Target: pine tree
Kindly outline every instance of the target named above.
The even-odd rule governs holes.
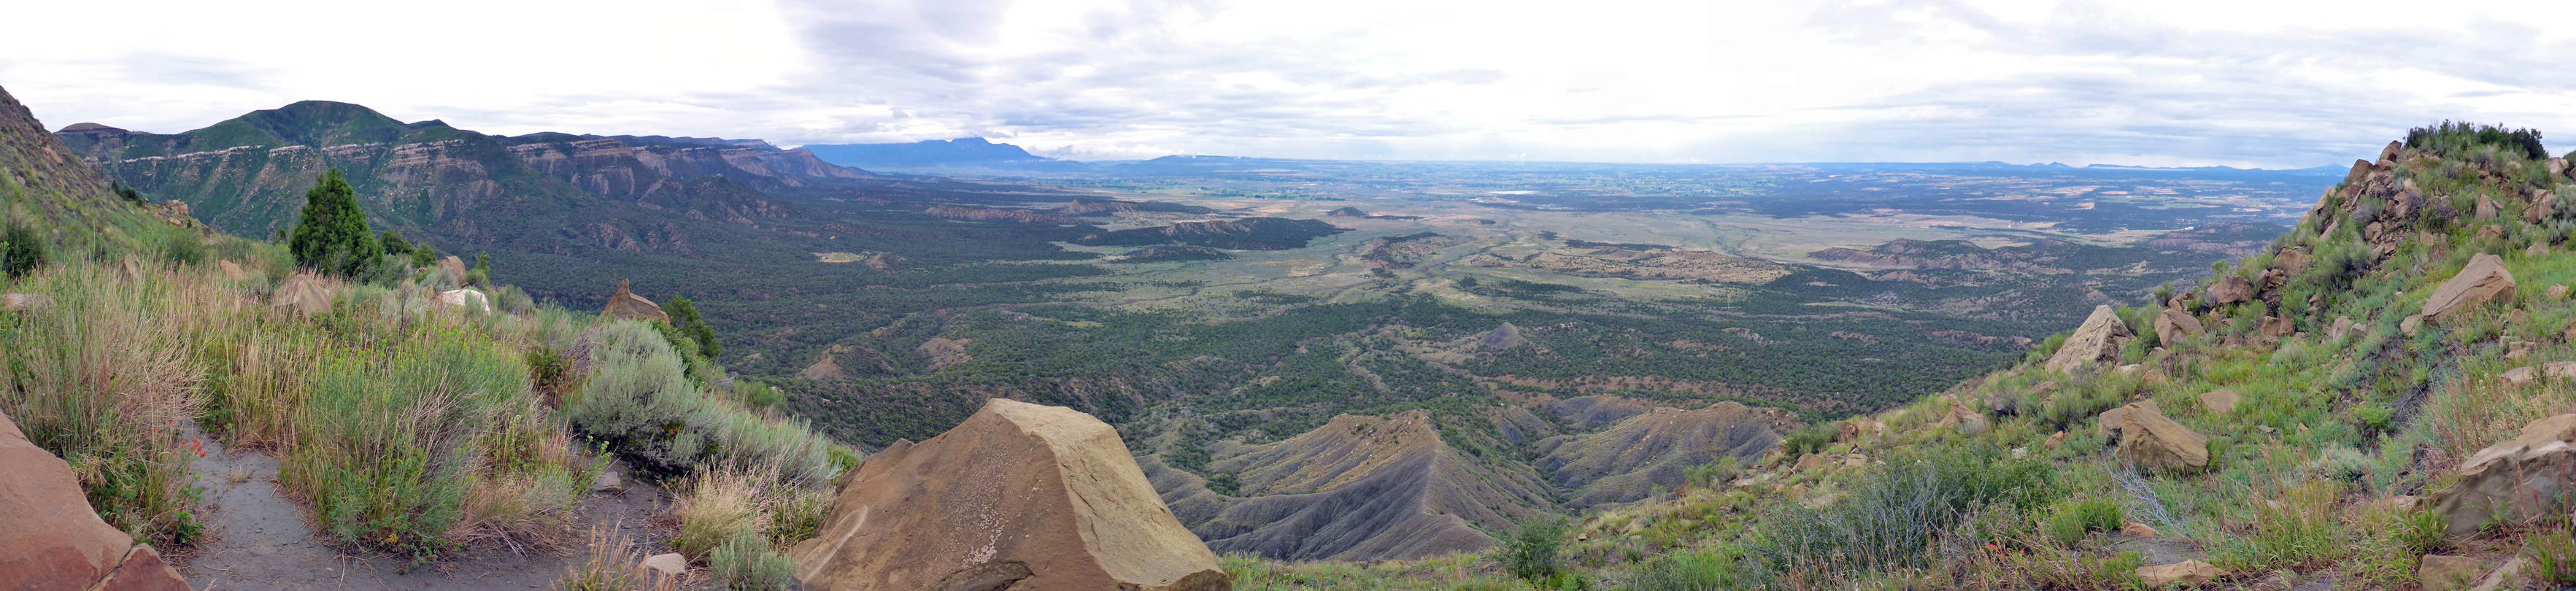
[[[48,257],[46,240],[42,234],[22,222],[12,221],[0,230],[0,273],[12,279],[23,277],[45,264]]]
[[[342,276],[364,278],[378,265],[384,252],[384,243],[371,230],[356,200],[353,189],[335,167],[325,172],[306,194],[307,202],[302,211],[289,245],[299,267]]]
[[[676,327],[680,335],[697,343],[702,354],[709,359],[717,358],[721,353],[721,346],[711,326],[703,321],[693,302],[683,296],[678,296],[664,306],[665,313],[669,316],[672,326]]]

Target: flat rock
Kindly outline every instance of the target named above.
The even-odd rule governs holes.
[[[666,553],[648,557],[642,562],[642,566],[667,576],[676,577],[686,573],[688,566],[688,560],[680,553]]]
[[[2503,521],[2517,523],[2552,514],[2564,514],[2569,507],[2570,483],[2576,483],[2576,414],[2563,414],[2531,422],[2515,437],[2483,448],[2459,465],[2459,478],[2453,486],[2430,497],[2431,510],[2447,519],[2451,536],[2471,534],[2490,522]]]
[[[2140,567],[2135,572],[2147,588],[2159,588],[2177,585],[2192,587],[2202,586],[2227,575],[2226,571],[2220,569],[2211,564],[2195,560],[2188,560],[2178,563],[2163,565]]]
[[[2044,365],[2048,371],[2070,372],[2107,359],[2116,358],[2119,348],[2135,335],[2109,305],[2099,305],[2069,337]]]
[[[2132,404],[2123,415],[2117,456],[2133,464],[2171,470],[2203,467],[2208,464],[2207,438],[2192,431],[2162,414],[2159,409]]]
[[[2227,389],[2218,389],[2201,394],[2199,398],[2205,409],[2212,414],[2223,415],[2231,414],[2234,408],[2241,399],[2239,394]]]
[[[2424,555],[2419,558],[2419,565],[2416,572],[2422,591],[2455,591],[2467,589],[2475,583],[2481,573],[2483,565],[2475,557],[2439,555]]]
[[[2461,271],[2442,283],[2425,302],[2421,315],[2441,321],[2460,310],[2481,303],[2510,300],[2514,292],[2515,280],[2496,255],[2480,253],[2474,256]]]
[[[2536,377],[2535,368],[2526,366],[2509,369],[2498,374],[2496,379],[2514,385],[2523,385],[2531,383]]]
[[[625,488],[622,477],[613,471],[602,470],[594,476],[592,484],[592,492],[598,493],[617,494],[624,492]]]
[[[2140,401],[2105,411],[2098,416],[2097,425],[2097,434],[2109,436],[2117,434],[2125,425],[2125,416],[2132,408],[2145,408],[2161,415],[2161,408],[2153,399]]]

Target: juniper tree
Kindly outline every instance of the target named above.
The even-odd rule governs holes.
[[[366,277],[381,260],[385,245],[371,230],[356,200],[353,189],[335,167],[325,172],[306,194],[307,203],[303,208],[289,245],[298,266],[347,277]]]

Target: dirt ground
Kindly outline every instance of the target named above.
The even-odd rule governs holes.
[[[242,590],[326,590],[427,589],[504,590],[549,589],[581,555],[581,547],[558,552],[520,551],[505,546],[471,548],[433,564],[403,572],[408,560],[369,553],[348,553],[326,542],[314,528],[305,508],[284,494],[276,479],[279,460],[259,452],[223,450],[208,437],[205,456],[192,467],[207,494],[204,507],[209,536],[176,565],[197,591]],[[667,500],[651,485],[630,482],[622,494],[595,493],[574,509],[579,529],[586,531],[595,525],[609,525],[644,548],[662,548],[669,535],[649,526],[647,521]],[[623,465],[611,468],[625,474]]]

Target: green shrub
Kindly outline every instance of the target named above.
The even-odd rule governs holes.
[[[790,588],[795,575],[795,566],[792,560],[773,550],[765,539],[746,530],[716,548],[709,556],[708,564],[716,579],[722,582],[724,588],[734,591],[776,591]]]
[[[2554,587],[2564,587],[2576,584],[2576,538],[2565,531],[2550,531],[2529,536],[2527,550],[2537,569],[2535,574],[2542,582]]]
[[[1563,570],[1562,551],[1571,529],[1565,518],[1548,516],[1523,520],[1516,531],[1506,539],[1496,558],[1510,575],[1521,579],[1534,582],[1552,578]]]
[[[0,273],[11,279],[22,278],[43,266],[49,258],[48,241],[36,230],[22,222],[13,220],[0,229]]]
[[[2118,501],[2109,498],[2088,497],[2060,503],[2048,521],[2048,534],[2061,545],[2070,547],[2078,545],[2089,533],[2115,531],[2124,524],[2123,510]]]
[[[1785,437],[1780,445],[1784,458],[1792,462],[1804,454],[1822,452],[1835,435],[1835,429],[1825,424],[1820,423],[1804,426]]]
[[[1999,450],[1983,444],[1965,444],[1924,451],[1901,452],[1850,482],[1843,500],[1817,508],[1798,503],[1782,503],[1765,515],[1745,550],[1764,576],[1774,578],[1832,577],[1890,567],[1919,568],[1926,565],[1927,549],[1937,536],[1983,506],[2003,505],[2025,510],[2042,506],[2062,494],[2046,462],[2006,458]]]
[[[203,264],[207,257],[206,248],[194,234],[183,232],[174,232],[165,234],[158,250],[161,258],[173,263],[192,266]]]
[[[1718,591],[1731,588],[1736,578],[1733,563],[1714,553],[1706,552],[1682,552],[1655,557],[1637,568],[1633,573],[1628,589],[1635,591]]]

